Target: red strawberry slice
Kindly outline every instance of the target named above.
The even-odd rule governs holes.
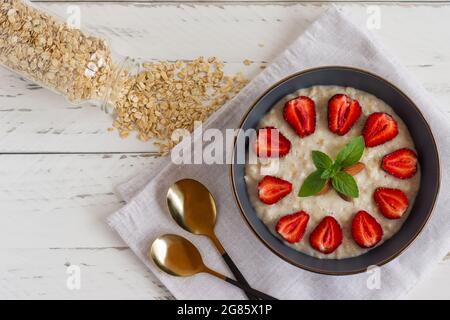
[[[308,97],[304,96],[300,96],[296,98],[289,101],[285,103],[283,114],[284,118],[292,127],[300,137],[304,137],[314,133],[316,124],[316,119],[315,104],[313,100]]]
[[[299,242],[302,238],[309,220],[309,215],[304,211],[301,211],[281,217],[278,222],[275,229],[286,241],[290,243],[294,243]]]
[[[261,201],[266,204],[273,204],[277,202],[287,195],[292,191],[292,184],[289,182],[279,178],[272,176],[264,176],[264,178],[259,182],[258,187],[258,194]]]
[[[357,212],[352,221],[352,234],[353,238],[358,245],[363,248],[370,248],[374,246],[381,240],[383,235],[383,231],[381,225],[377,222],[375,218],[365,211]]]
[[[290,150],[291,146],[291,142],[277,129],[273,127],[268,127],[257,130],[257,136],[255,146],[255,150],[258,157],[282,157],[286,155]]]
[[[328,126],[330,131],[341,136],[346,134],[352,127],[361,115],[361,107],[358,101],[353,99],[347,95],[343,94],[335,94],[328,102]]]
[[[401,218],[406,211],[409,205],[408,199],[405,193],[399,189],[385,188],[379,188],[376,189],[373,195],[375,201],[379,209],[384,216],[389,219],[397,219]]]
[[[393,139],[397,136],[398,132],[398,128],[397,123],[392,116],[386,113],[379,112],[375,112],[370,115],[367,120],[364,127],[363,131],[363,135],[365,142],[366,147],[373,147],[384,143]]]
[[[326,254],[333,253],[342,242],[343,237],[342,230],[339,224],[336,219],[330,216],[326,216],[315,228],[310,235],[309,241],[311,246],[316,250]]]
[[[407,179],[412,177],[417,171],[417,155],[412,149],[402,148],[384,156],[382,162],[382,166],[383,170],[392,175],[398,178],[403,179]]]

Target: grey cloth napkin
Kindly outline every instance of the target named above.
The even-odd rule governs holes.
[[[327,65],[341,65],[352,66],[368,70],[385,78],[399,87],[417,104],[432,127],[440,152],[442,168],[442,182],[440,195],[432,218],[417,240],[399,257],[380,268],[379,273],[380,286],[369,285],[374,279],[372,274],[365,273],[340,277],[315,274],[290,265],[276,256],[257,240],[241,217],[231,192],[227,165],[175,165],[166,157],[155,162],[148,172],[135,178],[119,187],[119,192],[127,204],[108,218],[108,222],[145,264],[178,299],[240,299],[245,297],[241,291],[204,273],[187,279],[167,275],[158,270],[146,257],[150,242],[156,237],[164,233],[176,233],[186,237],[199,247],[207,264],[221,272],[232,275],[207,238],[191,235],[180,228],[172,221],[166,210],[165,195],[170,184],[183,177],[198,179],[209,188],[217,200],[219,214],[216,231],[228,252],[252,286],[281,299],[388,299],[402,297],[450,250],[450,230],[448,209],[450,205],[450,122],[437,103],[411,75],[383,47],[378,41],[363,28],[359,28],[347,19],[343,13],[333,7],[312,24],[305,32],[230,102],[225,105],[209,119],[203,128],[236,128],[243,114],[262,93],[275,82],[293,73],[309,68]]]

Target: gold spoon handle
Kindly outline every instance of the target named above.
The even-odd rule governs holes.
[[[226,252],[220,241],[216,236],[214,233],[213,233],[209,235],[209,237],[221,255],[224,255]]]
[[[249,283],[247,281],[236,265],[228,254],[223,247],[220,241],[215,235],[216,234],[211,234],[210,238],[228,266],[230,270],[233,274],[237,280],[239,282],[245,286],[250,287]],[[251,300],[253,300],[257,299],[257,297],[250,294],[246,293],[247,298]]]
[[[235,286],[243,290],[248,294],[263,300],[279,300],[275,298],[262,292],[245,285],[233,279],[229,278],[222,274],[210,269],[206,267],[205,268],[204,272],[208,273]]]

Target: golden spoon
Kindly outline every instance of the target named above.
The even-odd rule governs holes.
[[[216,222],[217,211],[214,199],[212,195],[206,187],[198,181],[191,179],[182,179],[173,184],[169,189],[167,195],[167,203],[169,211],[174,220],[185,230],[194,234],[199,235],[207,236],[213,243],[238,281],[247,286],[250,286],[244,277],[223,247],[221,243],[216,236],[214,230]],[[250,299],[255,299],[250,295],[246,295]]]
[[[149,258],[151,258],[159,268],[165,272],[174,276],[178,276],[185,277],[204,272],[214,276],[244,290],[245,292],[261,299],[271,300],[275,300],[275,298],[247,286],[223,275],[207,267],[203,261],[200,253],[196,247],[188,240],[180,236],[172,234],[167,234],[161,236],[154,240],[148,254]]]

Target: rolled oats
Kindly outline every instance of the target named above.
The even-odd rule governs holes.
[[[28,78],[60,93],[67,97],[70,102],[77,103],[87,100],[97,100],[103,98],[106,88],[105,79],[110,78],[114,68],[110,52],[106,43],[101,39],[87,35],[78,29],[72,29],[68,25],[20,0],[4,0],[0,5],[0,63],[21,74]]]
[[[135,130],[139,139],[145,141],[152,139],[162,153],[166,153],[178,142],[171,139],[172,133],[177,129],[194,130],[194,121],[203,121],[222,105],[240,91],[247,81],[241,74],[225,75],[223,69],[223,63],[214,57],[206,58],[200,57],[192,61],[174,61],[146,62],[139,64],[140,70],[135,73],[122,61],[115,63],[107,43],[102,39],[88,35],[29,5],[24,0],[3,0],[0,6],[0,63],[30,79],[65,96],[70,102],[78,104],[88,101],[97,101],[114,107],[114,120],[109,132],[114,128],[118,130],[120,137],[125,138]],[[244,64],[251,64],[251,60],[246,60]]]

